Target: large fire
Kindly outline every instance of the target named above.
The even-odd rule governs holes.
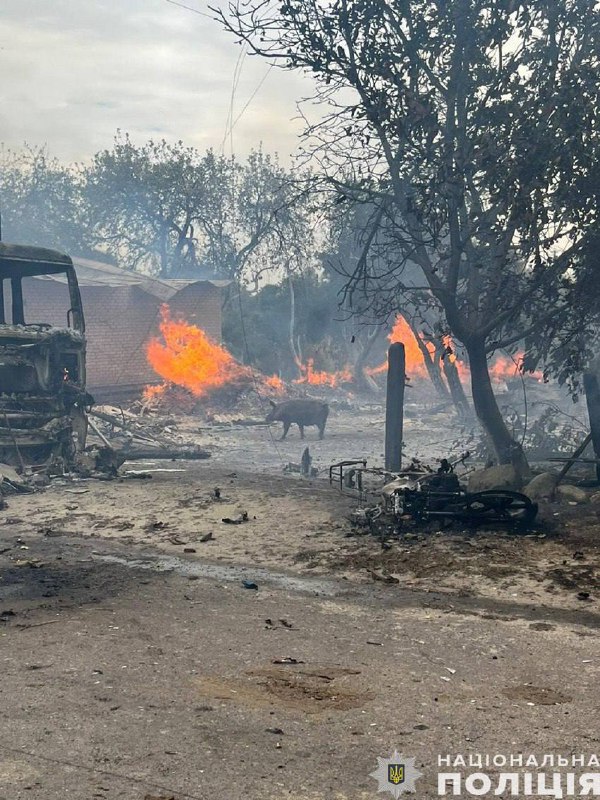
[[[151,339],[146,348],[148,361],[152,368],[167,382],[162,386],[147,387],[145,394],[145,399],[154,399],[160,397],[168,384],[175,384],[186,389],[198,398],[203,398],[216,389],[238,384],[248,384],[258,380],[263,387],[279,392],[283,390],[283,383],[277,376],[257,378],[249,367],[242,365],[224,348],[210,339],[202,329],[185,321],[172,319],[167,305],[161,308],[160,332],[162,339],[157,337]]]
[[[168,385],[183,387],[197,398],[203,398],[218,389],[252,384],[271,394],[282,394],[286,387],[279,377],[258,375],[250,368],[241,364],[224,348],[210,339],[202,329],[183,320],[174,320],[166,304],[161,310],[160,337],[153,337],[147,345],[147,358],[153,369],[166,381],[162,386],[149,386],[144,393],[147,400],[160,399]],[[409,378],[419,379],[428,378],[423,349],[435,358],[435,347],[433,342],[422,340],[422,347],[405,319],[398,315],[387,338],[391,342],[403,342],[405,349],[406,371]],[[338,387],[353,382],[353,373],[349,367],[333,372],[315,369],[314,360],[310,357],[306,362],[297,364],[301,375],[294,383],[316,386]],[[518,375],[521,356],[517,355],[514,359],[498,356],[490,366],[490,375],[494,382],[506,381]],[[447,359],[455,365],[462,381],[469,379],[469,368],[457,355],[450,336],[443,339]],[[387,372],[386,362],[367,370],[368,375],[374,376]]]
[[[394,323],[392,330],[387,338],[392,343],[403,342],[405,349],[405,362],[407,375],[412,378],[426,378],[428,375],[424,356],[420,348],[415,335],[404,318],[398,314]],[[430,342],[423,342],[426,349],[433,356],[435,352],[435,346]]]
[[[406,374],[412,378],[427,378],[428,374],[424,355],[411,328],[402,315],[397,315],[392,330],[387,338],[392,343],[400,342],[404,344],[405,352]],[[513,358],[498,355],[489,366],[490,376],[493,382],[500,383],[514,378],[520,374],[520,365],[524,355],[520,353]],[[449,335],[445,335],[442,340],[446,353],[445,357],[455,366],[462,382],[468,382],[470,375],[468,365],[461,361],[456,354],[454,343]],[[378,366],[367,370],[369,375],[377,375],[387,371],[387,365],[385,362]],[[429,341],[421,340],[424,346],[431,356],[435,357],[435,345]],[[537,379],[541,379],[541,373],[536,372],[532,375]]]
[[[387,338],[390,343],[403,343],[405,350],[405,367],[408,378],[428,378],[428,373],[425,363],[425,359],[418,343],[415,335],[406,321],[402,316],[398,315],[395,321],[392,329]],[[368,375],[373,376],[387,372],[387,362],[384,362],[379,365],[366,370]],[[433,357],[435,350],[434,345],[430,342],[423,341],[423,345]]]

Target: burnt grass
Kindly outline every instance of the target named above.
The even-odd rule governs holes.
[[[588,504],[580,506],[544,503],[533,528],[524,531],[496,528],[462,529],[458,527],[421,529],[415,528],[382,538],[348,524],[343,546],[336,552],[300,551],[294,560],[306,568],[325,568],[336,573],[358,572],[373,580],[412,585],[446,585],[463,592],[478,591],[485,585],[504,590],[525,582],[548,594],[572,594],[581,602],[600,599],[600,505]]]

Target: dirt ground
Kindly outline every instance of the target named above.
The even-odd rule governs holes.
[[[170,798],[353,800],[375,797],[377,757],[389,757],[394,749],[414,758],[423,776],[417,784],[419,797],[435,798],[438,753],[594,753],[597,747],[600,599],[597,506],[545,505],[535,529],[526,533],[455,530],[411,533],[384,549],[375,537],[357,534],[348,518],[357,503],[328,485],[325,467],[336,459],[359,457],[380,460],[382,413],[375,409],[358,420],[338,412],[323,443],[309,430],[307,443],[320,474],[310,480],[282,472],[285,464],[299,461],[304,445],[293,430],[287,443],[274,442],[268,429],[219,426],[197,434],[214,451],[210,461],[129,463],[118,480],[55,481],[41,493],[8,497],[8,508],[0,512],[0,636],[2,729],[0,733],[0,799],[119,798],[146,800]],[[407,427],[407,445],[427,459],[446,455],[457,438],[445,425],[411,420]],[[249,519],[241,524],[223,523],[246,512]]]

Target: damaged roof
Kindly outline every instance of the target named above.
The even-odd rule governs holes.
[[[223,288],[230,284],[231,280],[201,279],[167,279],[150,276],[123,269],[114,265],[78,257],[73,257],[72,262],[75,268],[80,287],[114,287],[135,286],[163,301],[167,301],[180,291],[188,286],[199,283],[209,284],[218,288]],[[65,281],[64,276],[58,275],[39,276],[41,280]]]

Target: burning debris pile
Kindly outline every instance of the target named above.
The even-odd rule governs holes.
[[[240,413],[244,416],[264,416],[264,400],[301,396],[314,388],[319,395],[343,392],[349,397],[357,391],[354,370],[348,365],[329,371],[317,368],[314,358],[307,358],[305,362],[295,361],[300,376],[286,383],[276,375],[269,376],[241,363],[223,346],[212,340],[203,329],[180,318],[175,319],[166,305],[162,309],[158,336],[153,337],[146,346],[147,361],[162,380],[162,384],[147,387],[138,411],[143,414],[202,414],[208,421],[223,412]],[[407,377],[413,387],[426,389],[428,397],[436,371],[446,375],[437,381],[454,381],[455,395],[457,385],[469,385],[469,366],[460,358],[448,336],[437,343],[412,330],[405,318],[398,314],[388,338],[390,343],[403,342],[405,349]],[[519,375],[518,359],[497,356],[490,371],[497,387]],[[365,374],[374,380],[386,374],[388,364],[384,362],[364,369]],[[459,390],[467,405],[464,389]]]
[[[130,409],[141,414],[202,414],[207,421],[218,420],[226,412],[264,418],[267,408],[265,401],[303,395],[309,387],[315,387],[320,394],[352,385],[352,372],[348,369],[332,372],[318,370],[310,358],[303,364],[297,365],[301,376],[287,384],[277,375],[268,376],[246,365],[241,364],[221,345],[215,342],[199,327],[180,319],[176,320],[171,317],[168,307],[163,306],[160,327],[160,336],[152,338],[147,346],[148,362],[164,382],[159,385],[147,387],[140,402]]]
[[[257,375],[250,367],[241,364],[224,348],[210,339],[202,329],[185,321],[172,319],[168,307],[163,305],[160,327],[161,338],[155,337],[147,345],[148,362],[165,381],[162,385],[148,387],[144,393],[145,409],[161,410],[170,409],[191,412],[195,410],[199,400],[205,400],[210,397],[214,402],[226,404],[234,401],[253,388],[269,395],[280,394],[283,389],[283,382],[276,376]]]

